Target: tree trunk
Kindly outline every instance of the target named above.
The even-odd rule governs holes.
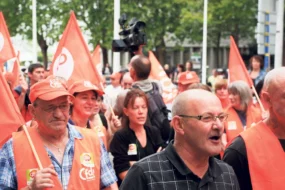
[[[48,50],[48,46],[45,39],[44,40],[43,36],[38,34],[38,43],[41,49],[41,50],[43,57],[44,68],[47,69],[48,60],[47,51]]]
[[[216,64],[215,64],[217,67],[218,68],[221,66],[220,61],[220,45],[221,33],[219,32],[217,36],[216,47],[216,52],[217,50],[216,57]]]
[[[156,47],[157,54],[157,58],[161,64],[163,66],[165,62],[165,45],[164,40],[162,37],[160,45]]]
[[[111,64],[108,62],[108,50],[104,47],[101,46],[103,58],[103,63],[104,67],[107,63]]]

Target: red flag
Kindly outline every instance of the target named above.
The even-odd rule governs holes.
[[[86,44],[84,40],[76,19],[74,12],[71,12],[71,15],[67,25],[60,41],[56,52],[50,69],[50,73],[56,76],[60,76],[64,78],[68,81],[68,85],[72,84],[74,81],[83,80],[88,80],[95,84],[101,89],[100,81],[100,77],[96,68],[92,61],[90,53]]]
[[[151,64],[151,69],[150,78],[156,79],[156,80],[160,81],[160,82],[162,86],[163,92],[162,94],[165,104],[171,103],[176,96],[177,96],[178,92],[177,88],[174,86],[170,79],[166,74],[164,70],[159,62],[156,58],[152,51],[149,51],[149,57]]]
[[[3,15],[1,11],[0,14],[0,65],[3,66],[2,64],[6,62],[8,60],[12,58],[16,57],[15,52],[10,39],[10,35]]]
[[[94,64],[97,66],[99,64],[100,64],[101,57],[100,56],[100,45],[97,45],[92,55],[92,59]]]
[[[230,45],[229,62],[228,66],[229,70],[229,81],[230,83],[237,80],[242,80],[248,83],[248,84],[251,88],[253,85],[252,79],[251,79],[243,61],[240,54],[236,44],[233,37],[231,35],[230,37]]]
[[[0,149],[4,143],[11,137],[12,132],[13,132],[17,131],[19,127],[25,124],[24,120],[20,112],[16,102],[8,85],[4,77],[2,72],[0,70],[0,87],[1,85],[0,92],[1,105],[0,108],[0,132],[1,130],[0,137]]]
[[[15,80],[13,86],[16,87],[19,83],[20,67],[19,60],[20,54],[19,50],[17,56],[17,57],[15,61],[14,62],[13,68],[12,72],[15,78]]]

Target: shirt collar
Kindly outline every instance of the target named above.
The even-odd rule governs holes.
[[[69,134],[70,139],[74,139],[74,138],[78,139],[82,139],[83,137],[81,133],[75,128],[75,126],[69,123],[68,122],[67,126]]]
[[[180,173],[183,175],[187,175],[191,173],[194,174],[186,165],[182,159],[180,157],[176,151],[173,145],[173,141],[166,147],[165,152],[165,153],[170,162],[171,162],[178,171]],[[209,176],[215,178],[221,175],[222,171],[220,167],[214,157],[210,157],[209,160],[209,168],[207,172]]]

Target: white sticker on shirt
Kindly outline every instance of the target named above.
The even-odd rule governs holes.
[[[234,121],[229,121],[228,124],[228,130],[236,130],[237,128],[236,122]]]
[[[136,144],[129,144],[128,155],[137,155],[137,148]]]

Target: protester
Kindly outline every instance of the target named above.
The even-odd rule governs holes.
[[[185,63],[185,71],[191,71],[192,70],[193,62],[189,60]]]
[[[23,117],[26,122],[31,120],[33,118],[32,117],[28,110],[28,106],[31,102],[30,103],[29,97],[30,87],[37,83],[38,82],[44,79],[44,67],[43,65],[39,63],[34,63],[36,64],[31,64],[28,69],[29,84],[28,85],[24,82],[22,83],[13,90],[19,95],[15,97],[15,98]]]
[[[147,98],[144,92],[138,89],[133,89],[127,93],[126,97],[124,101],[124,107],[125,119],[123,123],[123,129],[116,132],[110,145],[110,151],[114,157],[114,166],[117,176],[122,180],[124,179],[127,173],[129,168],[137,161],[160,150],[164,145],[163,141],[157,128],[150,126],[145,125],[147,118],[148,107],[147,102]]]
[[[180,93],[186,90],[191,84],[195,83],[199,83],[200,81],[199,77],[197,76],[196,72],[190,71],[185,71],[187,72],[183,72],[178,75],[178,82],[177,80],[178,85],[178,89],[179,93]]]
[[[14,133],[12,138],[4,145],[0,151],[0,161],[1,165],[0,176],[0,189],[8,188],[13,189],[43,189],[47,188],[58,189],[117,189],[116,178],[107,153],[101,141],[95,133],[91,133],[85,129],[68,124],[69,112],[69,97],[73,97],[68,92],[63,83],[56,77],[50,77],[37,83],[31,87],[29,97],[31,101],[29,108],[33,116],[38,123],[38,127],[32,127],[27,129],[39,158],[37,162],[33,151],[24,131]],[[39,163],[41,161],[42,169]]]
[[[285,167],[284,162],[285,140],[285,115],[284,108],[285,104],[284,93],[284,88],[282,88],[285,84],[285,67],[281,67],[272,70],[266,75],[262,95],[263,99],[269,110],[269,116],[265,120],[261,121],[255,126],[242,133],[236,138],[233,141],[226,150],[224,156],[224,161],[230,164],[234,169],[239,181],[241,189],[245,190],[258,189],[285,189],[284,179],[285,179],[284,171]]]
[[[228,86],[229,97],[231,105],[226,111],[229,115],[229,117],[227,121],[225,126],[225,130],[227,142],[229,142],[243,131],[248,129],[249,128],[254,125],[262,119],[261,115],[261,111],[254,106],[253,107],[252,97],[252,93],[248,85],[248,84],[243,81],[234,81]]]
[[[105,91],[104,100],[107,105],[112,107],[116,104],[115,103],[117,96],[122,89],[120,82],[120,79],[122,74],[119,72],[114,72],[110,77],[111,81],[111,85],[108,85],[105,89]]]
[[[250,57],[250,67],[249,74],[252,80],[255,87],[263,78],[264,80],[265,74],[266,76],[266,71],[263,69],[264,65],[262,57],[258,55],[257,55]]]
[[[166,106],[162,98],[161,94],[162,90],[160,85],[152,80],[148,78],[150,74],[151,68],[151,64],[150,60],[146,57],[142,55],[136,55],[131,59],[130,64],[130,74],[134,82],[131,88],[137,88],[142,90],[147,95],[148,103],[148,114],[147,125],[157,127],[160,131],[162,137],[165,142],[168,140],[170,132],[170,125],[168,119],[168,111]]]
[[[134,81],[133,80],[130,75],[130,72],[127,72],[123,74],[122,78],[121,85],[123,89],[130,89]]]
[[[145,190],[149,189],[158,190],[162,189],[166,190],[205,189],[218,190],[239,189],[237,179],[232,168],[225,163],[212,157],[212,156],[220,153],[222,146],[221,137],[224,128],[223,123],[227,118],[227,114],[224,113],[219,99],[213,94],[204,90],[196,89],[184,91],[176,97],[173,103],[172,112],[173,115],[172,124],[175,130],[175,141],[167,146],[165,150],[150,156],[134,164],[129,171],[120,188],[122,190]]]
[[[107,130],[103,125],[100,116],[96,118],[93,116],[98,114],[100,106],[101,98],[102,94],[103,96],[103,91],[99,90],[100,89],[89,81],[85,80],[81,80],[83,81],[78,81],[73,83],[69,88],[69,92],[74,96],[74,98],[72,102],[71,113],[69,121],[70,124],[85,128],[94,129],[94,130],[103,141],[106,148],[108,147],[107,145],[108,139]],[[91,122],[90,119],[91,115],[93,120]]]
[[[216,96],[219,98],[222,104],[222,106],[224,110],[228,108],[230,105],[228,89],[228,83],[226,79],[218,79],[220,80],[216,80],[214,87]]]
[[[185,68],[183,64],[178,64],[176,68],[173,73],[172,81],[175,85],[176,83],[177,85],[178,79],[179,74],[185,71]]]

